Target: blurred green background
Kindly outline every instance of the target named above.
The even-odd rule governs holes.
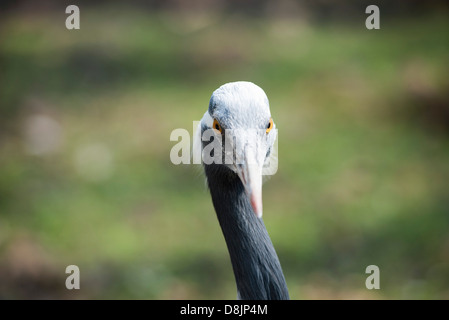
[[[449,299],[449,7],[442,1],[212,1],[175,1],[99,1],[5,1],[0,6],[0,299],[236,299],[236,289],[227,249],[199,166],[170,164],[170,132],[177,127],[192,131],[192,121],[201,119],[214,89],[227,82],[245,80],[254,82],[266,91],[279,132],[279,171],[263,186],[264,220],[281,261],[292,299]],[[76,3],[81,10],[81,30],[65,29],[65,6]],[[65,289],[65,266],[76,264],[81,271],[81,290]],[[380,6],[380,30],[365,29],[365,7],[371,3]],[[365,268],[372,263],[380,268],[380,290],[365,289]]]

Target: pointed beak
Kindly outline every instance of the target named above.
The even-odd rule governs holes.
[[[254,212],[258,218],[262,218],[262,166],[258,164],[256,160],[253,152],[247,152],[245,155],[244,163],[237,166],[237,173],[241,180],[244,186],[246,192],[248,196],[252,207]]]

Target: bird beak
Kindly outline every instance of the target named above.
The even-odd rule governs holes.
[[[241,180],[244,186],[246,192],[248,196],[252,207],[254,212],[258,218],[262,218],[262,166],[257,163],[254,152],[249,151],[245,153],[245,157],[243,165],[237,166],[237,173]]]

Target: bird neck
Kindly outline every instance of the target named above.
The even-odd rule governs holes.
[[[290,299],[280,263],[262,219],[256,216],[251,206],[243,185],[237,175],[225,166],[219,165],[206,165],[205,170],[213,203],[229,252],[237,286],[239,299],[250,300]]]

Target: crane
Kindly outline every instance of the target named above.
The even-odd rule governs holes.
[[[200,148],[203,158],[210,155],[215,161],[202,161],[214,208],[226,242],[232,265],[237,288],[237,298],[244,300],[289,300],[289,293],[279,260],[262,219],[262,173],[264,164],[272,154],[277,132],[271,116],[268,98],[262,88],[250,82],[239,81],[225,84],[214,91],[210,99],[209,106],[199,124],[194,148]],[[222,149],[210,148],[211,140],[219,143]],[[204,137],[206,132],[211,132],[208,139]]]

